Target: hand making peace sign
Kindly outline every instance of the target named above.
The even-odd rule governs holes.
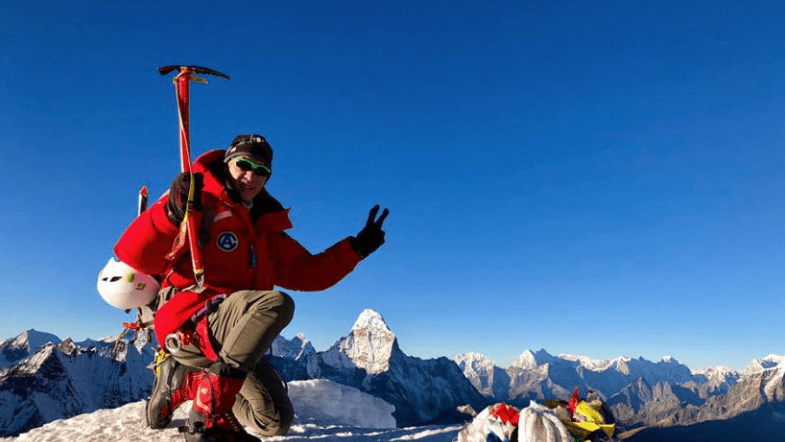
[[[380,205],[375,205],[370,211],[366,224],[362,230],[356,236],[351,239],[351,244],[356,251],[363,259],[378,249],[385,241],[385,233],[382,229],[382,225],[389,214],[389,210],[385,208],[377,220],[376,216],[380,208]]]

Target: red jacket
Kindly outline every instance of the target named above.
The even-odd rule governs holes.
[[[223,183],[223,150],[214,150],[199,157],[194,164],[193,170],[204,174],[204,187],[202,193],[202,232],[200,239],[205,289],[201,294],[185,291],[179,293],[158,310],[155,321],[156,333],[160,345],[167,335],[181,326],[209,299],[218,294],[247,290],[272,290],[274,286],[301,291],[315,291],[327,289],[351,272],[361,259],[346,238],[321,253],[313,255],[284,231],[292,227],[287,211],[264,190],[254,201],[254,210],[264,212],[253,224],[249,211],[243,204],[232,199]],[[169,195],[164,195],[129,226],[116,245],[114,251],[119,259],[141,272],[163,277],[162,288],[173,286],[184,289],[195,285],[190,255],[174,263],[166,258],[180,229],[169,221],[164,209]]]

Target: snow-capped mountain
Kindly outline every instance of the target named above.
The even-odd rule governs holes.
[[[360,315],[351,329],[348,336],[342,338],[328,350],[320,355],[319,360],[331,367],[344,371],[350,372],[356,369],[360,369],[370,376],[386,372],[390,368],[389,364],[394,352],[400,352],[395,335],[390,330],[381,315],[371,309],[365,309]],[[318,377],[320,370],[319,366],[309,364],[309,373],[313,377]]]
[[[275,339],[272,345],[271,351],[273,355],[286,359],[299,360],[307,357],[317,352],[316,351],[312,344],[306,338],[303,334],[297,334],[292,340],[288,340],[280,336]]]
[[[530,369],[536,368],[536,367],[553,362],[557,360],[556,358],[543,349],[536,352],[530,350],[526,350],[511,364],[511,368]]]
[[[61,342],[57,336],[47,333],[39,332],[33,329],[31,329],[23,332],[15,338],[10,338],[0,342],[0,369],[13,364],[29,356],[45,344],[50,342],[56,345]]]
[[[718,366],[699,370],[694,370],[692,375],[705,378],[706,382],[703,384],[695,383],[693,388],[705,389],[704,396],[726,393],[729,387],[735,385],[743,373],[725,366]],[[745,369],[744,373],[748,372]]]
[[[574,386],[578,386],[584,393],[590,389],[598,392],[608,398],[620,392],[639,378],[644,378],[649,385],[665,382],[673,384],[685,383],[696,378],[688,368],[669,356],[654,364],[642,358],[635,359],[623,357],[607,360],[597,360],[585,356],[567,355],[552,356],[542,349],[536,352],[527,349],[507,369],[501,369],[476,354],[454,356],[453,360],[458,364],[475,387],[485,395],[498,399],[503,398],[522,405],[533,399],[563,398],[570,395]],[[700,377],[699,382],[704,383],[706,378]],[[502,370],[507,376],[501,375]]]
[[[573,386],[578,386],[583,397],[590,390],[599,392],[613,412],[618,422],[627,427],[650,425],[689,425],[716,419],[731,419],[748,412],[755,412],[763,407],[785,408],[784,386],[785,357],[770,355],[760,360],[753,360],[745,371],[736,371],[722,366],[693,372],[670,356],[655,363],[641,358],[635,359],[624,357],[607,360],[597,360],[586,356],[568,355],[553,356],[542,350],[535,352],[527,350],[507,368],[496,367],[491,360],[479,354],[473,353],[453,357],[466,376],[478,390],[492,401],[506,401],[521,407],[530,400],[569,399]],[[777,416],[776,411],[763,416]]]
[[[780,364],[785,360],[785,356],[780,356],[771,354],[759,360],[754,358],[744,371],[752,374],[777,367]]]
[[[678,386],[674,386],[667,382],[662,382],[651,385],[641,376],[634,382],[625,387],[622,391],[613,395],[606,403],[620,422],[631,423],[654,423],[669,419],[686,405],[698,405],[704,402],[697,395]]]
[[[31,355],[0,370],[0,436],[8,436],[59,419],[103,408],[112,408],[146,397],[152,389],[153,373],[146,366],[152,361],[154,350],[149,341],[141,338],[130,341],[124,340],[116,344],[113,339],[75,343],[69,339],[61,341],[55,337],[39,347],[45,334],[35,334],[28,331],[13,339],[16,344],[26,343],[27,350]],[[24,344],[16,348],[25,348]]]
[[[353,326],[348,336],[340,340],[334,347],[341,353],[346,355],[356,367],[365,370],[368,374],[373,375],[385,372],[390,368],[389,364],[393,353],[397,348],[397,342],[395,337],[380,314],[367,308],[360,315]]]
[[[782,424],[785,413],[784,386],[785,365],[779,363],[775,366],[761,371],[745,372],[733,386],[729,387],[727,393],[710,396],[700,405],[687,404],[662,414],[658,421],[654,421],[653,428],[647,428],[630,438],[628,442],[645,442],[669,440],[742,441],[753,440],[783,440],[782,431]]]
[[[506,387],[510,384],[509,374],[503,369],[496,366],[492,359],[478,353],[469,353],[456,356],[453,359],[463,371],[464,375],[481,394],[487,398],[494,398],[500,401],[507,401],[509,398],[509,392]]]
[[[476,409],[482,409],[487,403],[461,372],[457,365],[446,357],[424,360],[406,355],[400,350],[397,339],[379,313],[369,309],[362,312],[347,336],[338,340],[330,349],[305,358],[307,378],[323,378],[354,387],[383,399],[396,407],[394,415],[399,425],[420,425],[425,423],[454,421],[467,418],[455,411],[459,406],[470,404]]]

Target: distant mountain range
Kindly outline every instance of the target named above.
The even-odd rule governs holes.
[[[745,422],[749,427],[744,434],[780,425],[785,411],[785,357],[773,355],[752,362],[745,370],[737,371],[722,366],[694,372],[671,357],[657,362],[621,357],[610,360],[595,360],[584,356],[550,355],[546,350],[526,351],[507,368],[498,367],[488,357],[475,353],[425,360],[406,355],[401,351],[396,338],[380,314],[372,310],[364,310],[348,333],[326,351],[316,351],[304,336],[299,335],[290,340],[280,337],[274,343],[269,358],[287,380],[326,379],[355,388],[385,400],[395,406],[394,416],[398,426],[459,422],[471,418],[457,410],[469,405],[477,411],[499,401],[523,408],[531,399],[539,402],[552,398],[568,399],[576,385],[584,396],[588,390],[597,391],[604,398],[631,441],[683,440],[669,437],[667,431],[684,432],[691,428],[707,431],[722,423]],[[0,343],[0,437],[15,435],[53,420],[142,400],[149,395],[154,379],[149,366],[155,352],[150,336],[144,333],[130,339],[117,340],[113,338],[75,343],[69,339],[62,341],[54,335],[30,330]],[[733,433],[720,425],[715,441],[744,439],[721,439]]]
[[[152,390],[153,376],[147,365],[151,362],[155,352],[150,341],[140,337],[132,341],[122,340],[116,343],[113,339],[98,341],[87,340],[78,344],[69,339],[61,341],[55,335],[29,330],[14,338],[0,342],[0,362],[3,366],[0,370],[0,437],[13,435],[58,419],[69,417],[103,408],[112,408],[147,397]]]
[[[541,401],[552,398],[568,399],[574,386],[578,386],[583,398],[590,389],[599,392],[613,412],[621,427],[630,430],[631,440],[683,440],[676,438],[647,439],[655,427],[688,426],[716,420],[729,420],[745,415],[748,424],[752,415],[765,421],[754,422],[756,432],[775,418],[781,422],[785,405],[783,378],[785,371],[785,357],[773,355],[751,362],[746,370],[736,371],[722,366],[694,372],[671,357],[655,363],[646,360],[622,357],[610,360],[596,360],[585,357],[569,355],[552,356],[544,350],[533,352],[527,350],[508,368],[497,367],[485,356],[474,353],[457,356],[453,358],[473,385],[491,401],[503,401],[520,407],[532,400]],[[748,439],[725,439],[730,434],[727,429],[707,440],[744,440]],[[669,434],[660,430],[655,434]]]

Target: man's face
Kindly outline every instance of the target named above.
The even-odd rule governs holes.
[[[246,157],[238,157],[229,161],[228,167],[233,187],[237,190],[241,198],[245,202],[251,202],[263,189],[269,177],[269,171],[266,167],[255,161]]]

